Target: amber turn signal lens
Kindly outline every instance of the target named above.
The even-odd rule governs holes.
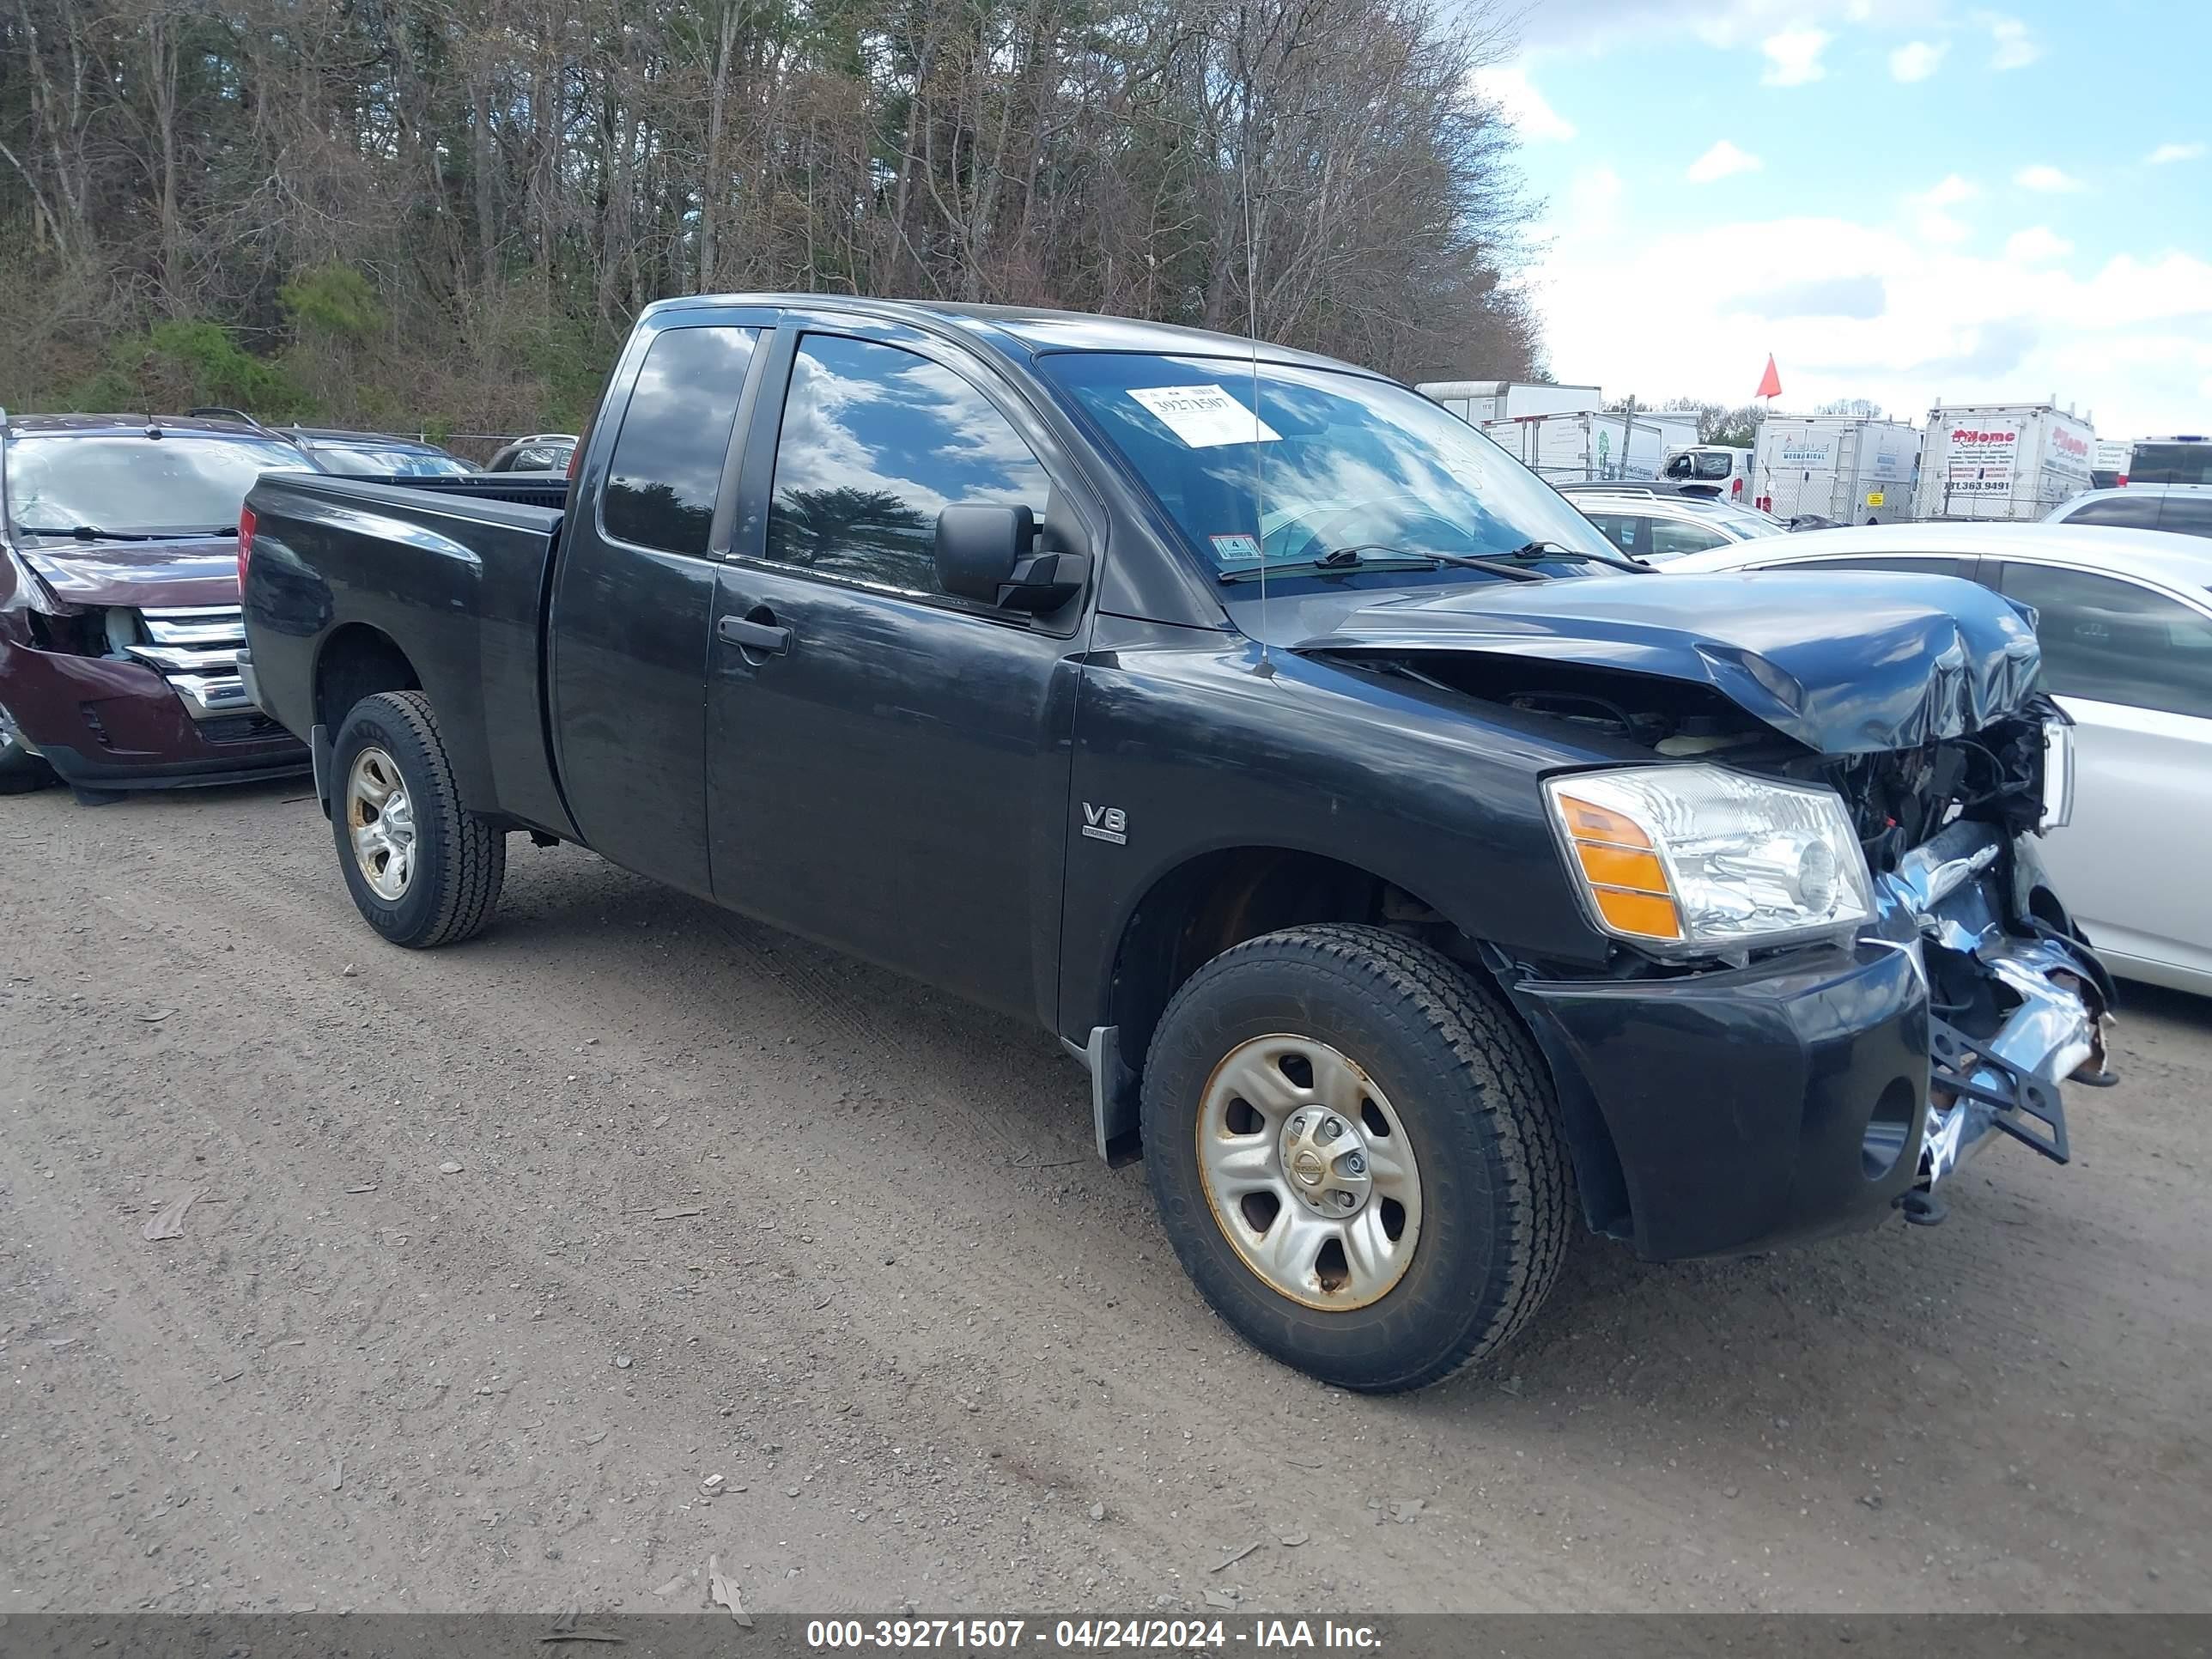
[[[1592,884],[1663,896],[1670,892],[1667,874],[1655,854],[1577,842],[1575,848],[1584,874]]]
[[[1610,926],[1624,933],[1662,939],[1680,939],[1682,936],[1680,915],[1671,898],[1647,894],[1629,892],[1607,888],[1593,888],[1593,896],[1600,913]]]
[[[1627,847],[1650,849],[1652,844],[1647,834],[1630,818],[1615,811],[1563,793],[1556,798],[1571,836],[1577,841],[1598,841]]]

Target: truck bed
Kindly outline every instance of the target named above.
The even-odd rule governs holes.
[[[289,472],[264,475],[246,500],[257,520],[244,599],[258,641],[252,660],[261,707],[289,728],[300,732],[330,725],[351,701],[327,666],[364,646],[405,640],[408,659],[422,688],[446,715],[445,736],[464,798],[475,808],[562,833],[570,828],[550,763],[541,720],[514,716],[539,708],[546,589],[565,512],[566,479],[507,475],[381,481]],[[329,649],[342,631],[345,650]]]

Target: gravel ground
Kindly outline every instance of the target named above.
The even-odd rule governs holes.
[[[81,807],[57,791],[0,803],[0,1346],[12,1389],[0,1425],[0,1609],[676,1609],[702,1606],[710,1554],[757,1611],[1285,1609],[2203,1609],[2212,1606],[2211,1372],[2212,1002],[2139,991],[2119,1030],[2120,1087],[2077,1094],[2071,1168],[2002,1146],[1971,1166],[1941,1229],[1882,1231],[1766,1260],[1654,1268],[1583,1240],[1547,1313],[1504,1360],[1424,1396],[1373,1401],[1323,1389],[1242,1349],[1189,1290],[1153,1224],[1140,1172],[1094,1161],[1082,1079],[1048,1038],[655,887],[574,849],[514,847],[501,916],[480,942],[430,955],[383,945],[354,916],[322,822],[300,783]],[[144,1237],[188,1193],[179,1237]]]

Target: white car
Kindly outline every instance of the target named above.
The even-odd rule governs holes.
[[[2044,522],[2129,527],[2212,538],[2212,484],[2131,484],[2125,487],[2087,491],[2066,501],[2045,515]]]
[[[1665,567],[1671,571],[1822,567],[1923,572],[1968,578],[2036,608],[2046,688],[2077,724],[2071,823],[2049,835],[2043,852],[2057,889],[2115,974],[2212,996],[2212,878],[2203,866],[2212,820],[2212,543],[2191,536],[2089,526],[1991,522],[1897,525],[1810,532],[1688,556]]]
[[[1562,489],[1567,499],[1623,551],[1648,562],[1664,563],[1689,554],[1724,547],[1744,540],[1787,533],[1787,524],[1768,514],[1704,496],[1692,496],[1632,485],[1576,486]]]

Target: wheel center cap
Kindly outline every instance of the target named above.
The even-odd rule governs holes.
[[[1364,1208],[1371,1192],[1367,1144],[1359,1128],[1348,1118],[1321,1107],[1294,1111],[1284,1128],[1279,1148],[1280,1166],[1289,1177],[1289,1190],[1312,1212],[1334,1221],[1347,1220]]]

